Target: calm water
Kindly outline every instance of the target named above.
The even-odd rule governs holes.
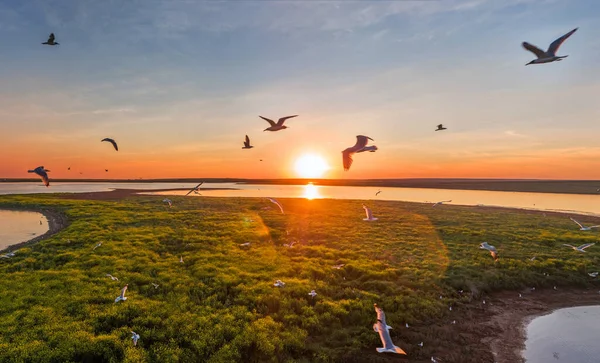
[[[393,200],[416,202],[434,202],[444,200],[453,200],[447,204],[470,205],[478,205],[519,208],[539,210],[569,212],[600,216],[600,195],[588,195],[508,192],[415,188],[392,188],[302,185],[265,185],[222,183],[204,183],[201,188],[236,188],[236,190],[225,190],[201,191],[202,196],[235,197],[268,197],[283,198],[288,197],[313,198]],[[146,189],[193,188],[197,183],[53,183],[50,188],[45,188],[39,183],[0,183],[0,194],[24,194],[35,193],[108,191],[116,188],[129,189]],[[163,195],[184,195],[186,191],[175,191],[156,193]],[[380,189],[381,193],[377,196],[374,195]]]
[[[597,340],[600,335],[600,306],[587,306],[562,309],[556,311],[548,315],[535,318],[527,327],[527,335],[526,348],[524,352],[524,357],[527,363],[546,363],[550,362],[565,363],[600,363],[600,345]]]
[[[48,224],[47,220],[42,214],[33,212],[12,211],[0,210],[0,251],[10,245],[29,240],[45,233],[48,229]]]

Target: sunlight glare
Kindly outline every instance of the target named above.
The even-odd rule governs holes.
[[[311,154],[305,154],[296,160],[295,165],[295,170],[298,175],[303,178],[315,178],[320,177],[330,168],[326,161],[321,157],[317,155]]]
[[[308,183],[304,188],[304,198],[311,200],[314,199],[322,198],[322,197],[319,192],[318,187],[312,184],[313,183]]]

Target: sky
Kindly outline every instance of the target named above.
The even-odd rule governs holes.
[[[599,179],[600,87],[600,3],[596,0],[437,0],[426,1],[146,0],[0,0],[0,30],[3,34],[0,65],[0,178],[33,177],[26,171],[42,165],[50,170],[50,178],[285,178],[302,176],[293,168],[297,159],[307,154],[320,156],[330,165],[323,178],[502,178]],[[524,66],[535,57],[520,46],[523,40],[545,49],[553,40],[577,26],[579,30],[560,47],[558,55],[570,55],[561,62]],[[351,170],[343,171],[341,151],[355,144],[357,134],[371,136],[379,151],[355,155]],[[276,132],[263,132],[268,125],[258,114],[272,119],[299,114],[285,123],[290,128]],[[53,31],[60,46],[41,45]],[[118,153],[101,138],[111,137],[119,143]],[[241,150],[246,133],[255,148]],[[440,122],[449,130],[434,132]]]

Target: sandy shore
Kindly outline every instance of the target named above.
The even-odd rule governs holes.
[[[33,208],[18,208],[2,207],[3,210],[26,211],[37,212],[43,214],[46,218],[48,222],[49,228],[47,232],[30,240],[11,245],[2,250],[5,252],[11,251],[33,244],[50,237],[65,228],[70,224],[68,218],[63,214],[55,210],[44,208],[35,209]]]

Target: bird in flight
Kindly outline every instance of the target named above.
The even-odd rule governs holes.
[[[366,213],[366,218],[362,220],[367,221],[375,221],[379,219],[374,217],[373,216],[372,211],[365,205],[363,205],[363,207]]]
[[[599,228],[600,226],[600,225],[596,225],[587,227],[582,224],[576,220],[572,218],[569,218],[579,226],[581,231],[589,231],[593,229],[594,228]]]
[[[437,124],[437,129],[434,131],[442,131],[448,129],[442,125],[444,124],[439,124],[438,126]]]
[[[169,206],[172,207],[172,201],[170,199],[166,198],[162,201],[165,203],[168,203]]]
[[[480,244],[480,249],[484,249],[488,250],[495,261],[497,261],[499,257],[498,258],[498,253],[495,247],[491,245],[490,245],[486,242],[484,242]]]
[[[315,290],[313,290],[309,293],[307,294],[310,295],[313,299],[317,294]]]
[[[280,118],[277,123],[270,119],[260,116],[259,117],[268,122],[269,122],[270,125],[271,126],[262,131],[278,131],[284,129],[288,127],[283,125],[286,120],[292,118],[299,116],[297,115],[291,115],[293,116],[288,116]]]
[[[105,172],[108,172],[108,169],[105,169]]]
[[[152,285],[156,290],[159,286],[159,285],[155,283],[152,283]]]
[[[137,343],[140,338],[140,335],[133,331],[131,331],[132,336],[131,337],[131,338],[133,341],[134,346],[137,346]]]
[[[272,198],[266,198],[270,201],[278,206],[282,214],[285,214],[282,206],[278,201]]]
[[[120,302],[118,301],[123,301],[127,300],[127,297],[125,297],[125,293],[128,287],[128,284],[126,284],[121,290],[121,294],[115,299],[115,303]]]
[[[115,140],[114,140],[110,138],[105,138],[101,140],[101,142],[105,142],[103,141],[110,142],[112,144],[116,151],[118,151],[118,146]]]
[[[375,196],[376,196],[381,193],[381,190],[380,190],[376,192]]]
[[[276,282],[274,284],[275,287],[284,287],[285,285],[285,283],[284,282],[280,280],[276,280]]]
[[[598,276],[598,272],[591,272],[593,273],[588,273],[589,276],[595,278]]]
[[[346,265],[344,264],[337,264],[339,265],[334,265],[333,268],[336,269],[340,269]]]
[[[68,167],[68,171],[72,170],[71,169],[71,167]]]
[[[51,33],[49,36],[47,41],[41,44],[48,45],[54,46],[55,45],[59,45],[59,43],[57,42],[55,42],[55,37],[54,33]]]
[[[453,201],[451,200],[447,200],[445,201],[440,201],[433,204],[432,207],[434,207],[438,205],[440,205],[444,203],[448,203]]]
[[[40,166],[32,170],[28,170],[28,173],[34,173],[41,177],[42,181],[43,181],[45,186],[48,187],[49,185],[49,180],[47,172],[51,171],[46,169],[45,170],[44,166]]]
[[[585,249],[594,245],[596,244],[594,243],[586,243],[588,244],[584,244],[577,247],[569,244],[563,244],[563,246],[567,246],[571,248],[576,251],[582,252],[586,253]]]
[[[533,45],[527,42],[523,42],[522,45],[525,49],[535,54],[537,58],[526,64],[526,65],[548,63],[556,61],[560,61],[564,58],[568,57],[568,55],[562,56],[556,56],[556,53],[563,42],[567,39],[574,33],[579,29],[577,27],[569,32],[562,36],[557,39],[551,43],[547,51],[544,51]]]
[[[356,153],[364,152],[368,151],[370,152],[374,152],[379,149],[375,145],[367,146],[368,140],[375,141],[371,138],[363,135],[357,135],[356,138],[357,140],[355,145],[346,149],[342,151],[343,161],[343,166],[345,171],[349,170],[353,162],[352,155]]]
[[[196,192],[197,193],[199,189],[199,188],[203,183],[204,182],[200,182],[197,186],[193,187],[185,196],[186,196],[192,193],[192,192]]]
[[[112,275],[107,273],[106,276],[111,278],[111,280],[116,281],[118,281],[118,278],[113,276]]]
[[[406,355],[406,353],[400,348],[394,345],[392,341],[390,336],[389,331],[392,327],[387,325],[386,321],[385,314],[381,308],[379,308],[377,304],[373,304],[377,315],[377,322],[373,326],[374,331],[378,333],[382,342],[383,346],[382,348],[376,348],[377,352],[382,353],[394,353]]]
[[[93,249],[94,250],[101,246],[102,244],[102,242],[100,242],[94,246]]]
[[[250,140],[248,136],[248,135],[245,136],[244,147],[243,145],[242,149],[250,149],[255,147],[250,145]]]

